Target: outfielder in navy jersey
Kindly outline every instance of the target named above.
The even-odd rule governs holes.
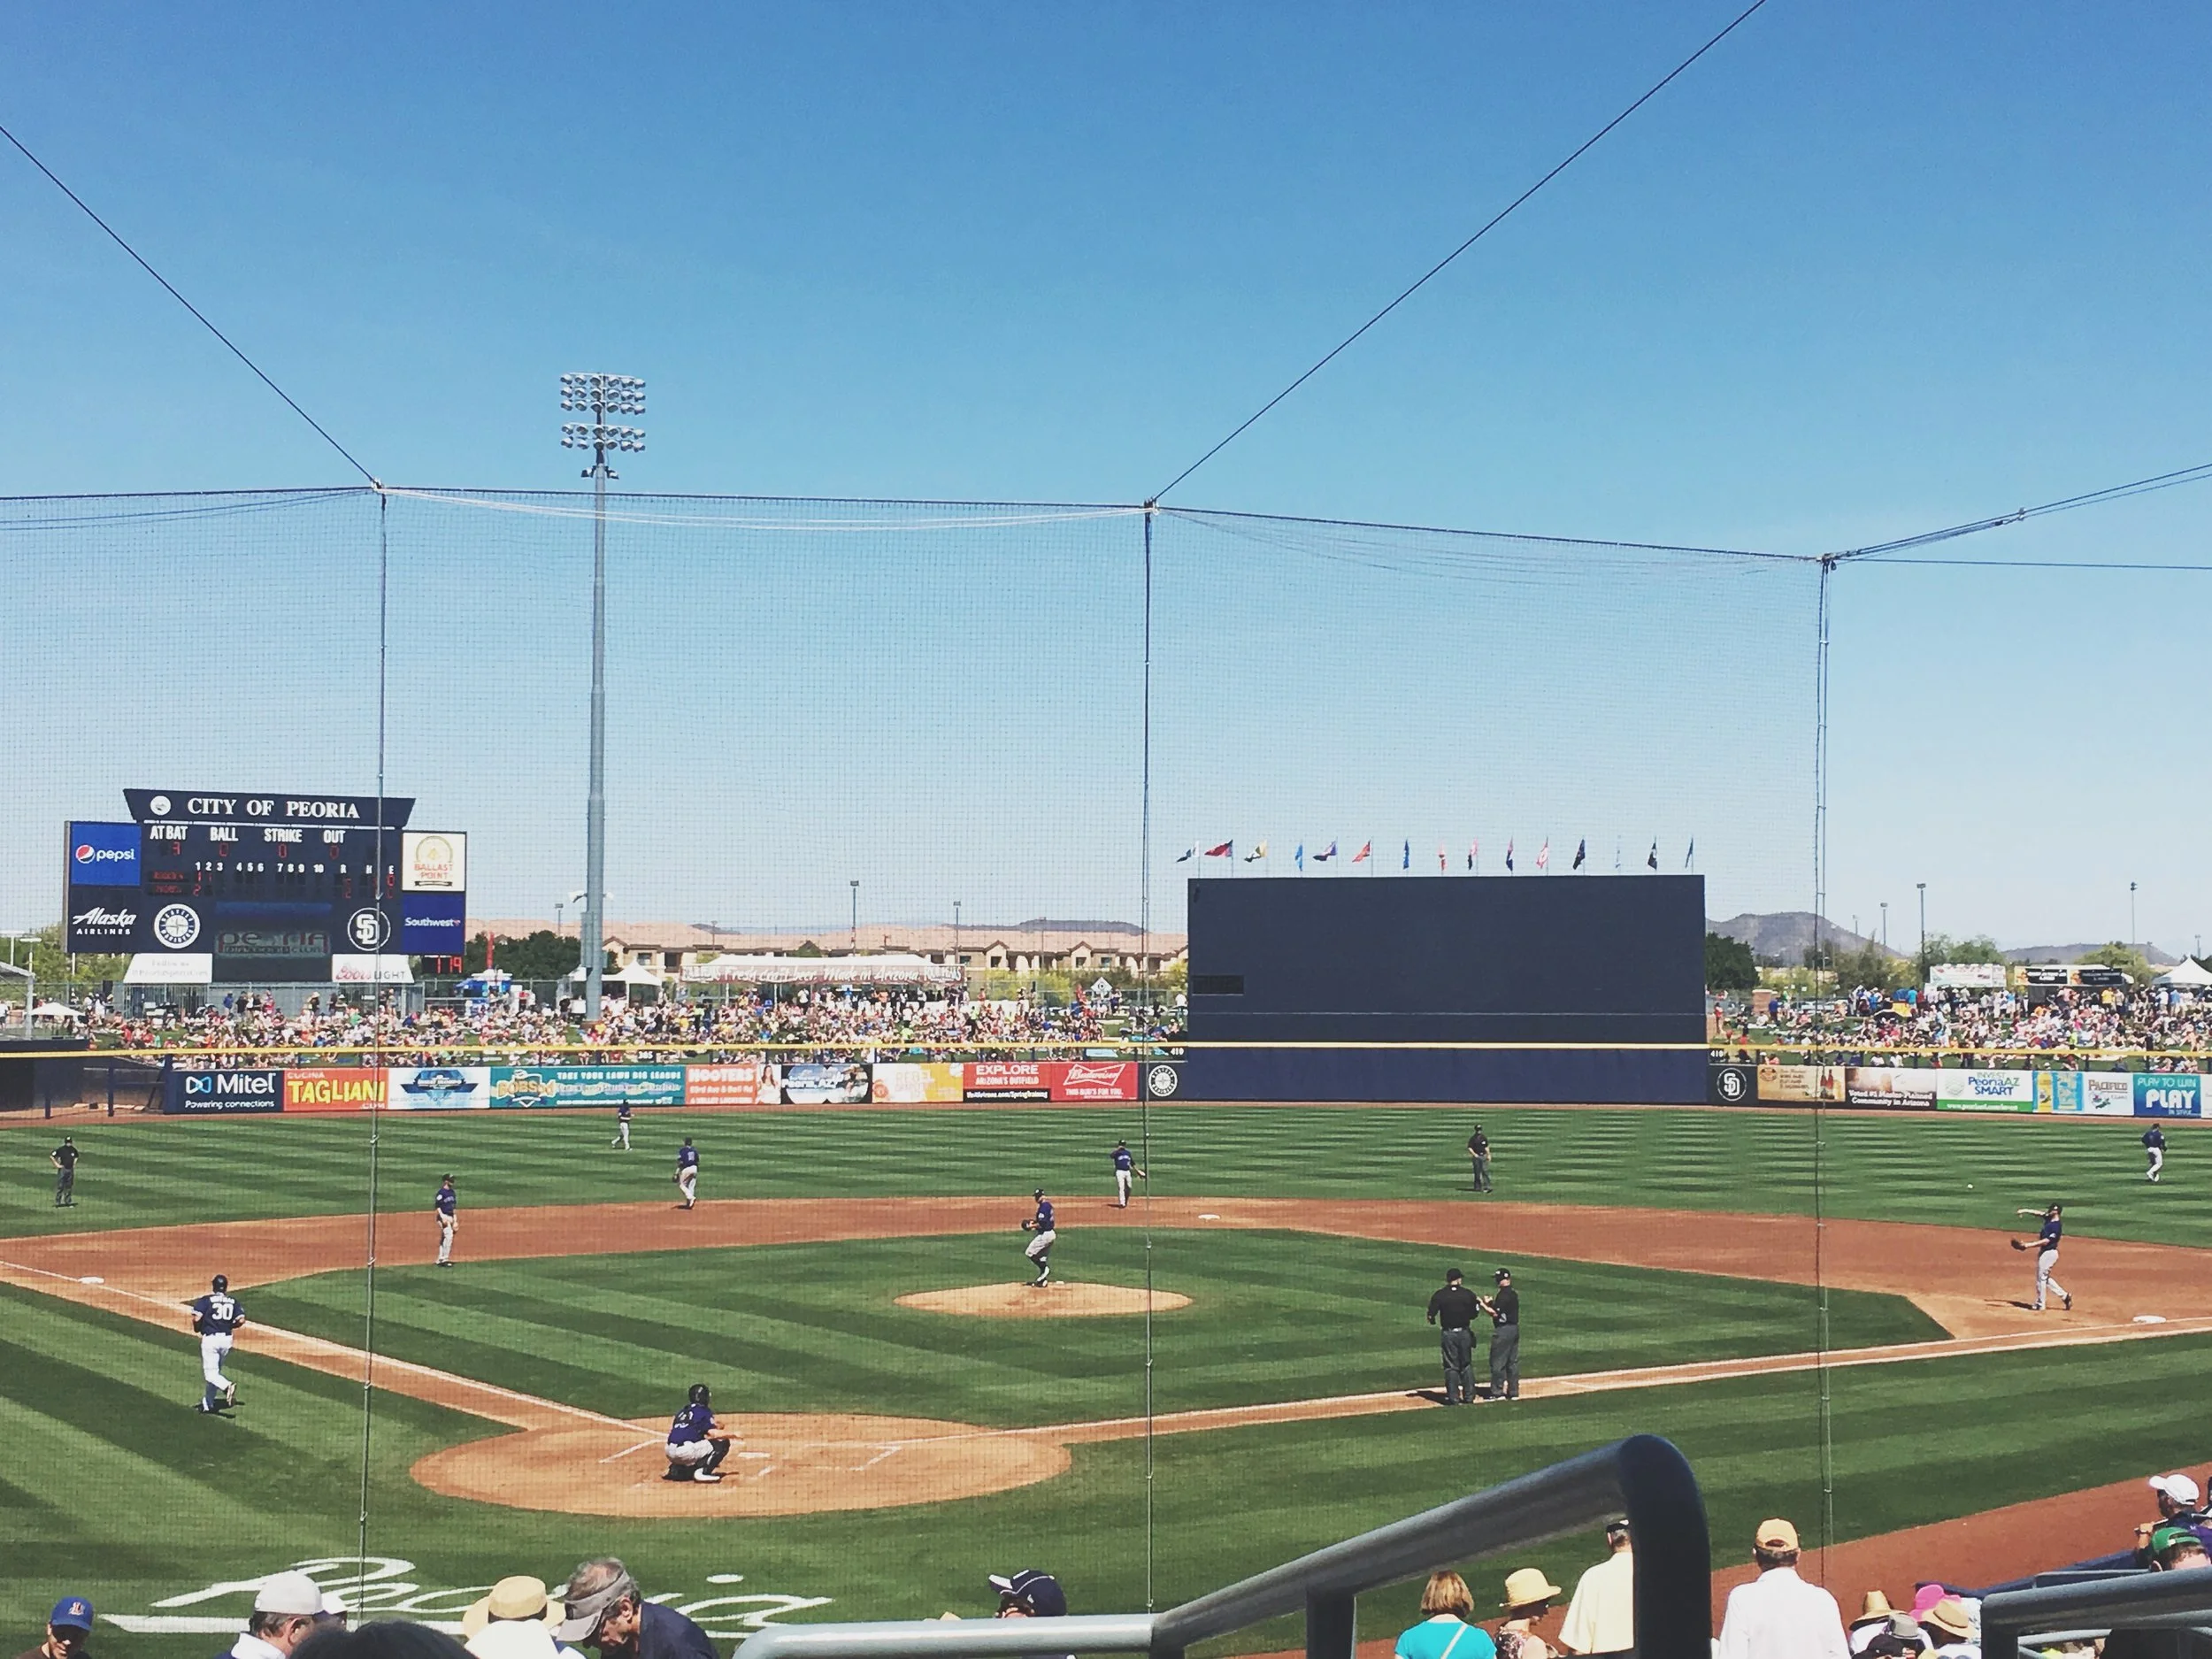
[[[721,1424],[711,1409],[709,1386],[700,1382],[690,1388],[687,1405],[674,1415],[664,1449],[669,1463],[664,1479],[710,1483],[723,1479],[718,1469],[728,1455],[734,1441],[734,1432]]]
[[[2062,1205],[2055,1202],[2042,1211],[2023,1209],[2015,1212],[2020,1216],[2041,1216],[2042,1220],[2038,1237],[2032,1244],[2037,1257],[2036,1290],[2032,1310],[2044,1311],[2047,1292],[2056,1292],[2064,1308],[2070,1310],[2072,1297],[2053,1277],[2063,1229]],[[2013,1249],[2024,1251],[2032,1248],[2031,1242],[2016,1238],[2011,1241]]]
[[[2141,1144],[2146,1148],[2147,1164],[2147,1180],[2153,1183],[2159,1182],[2165,1156],[2166,1140],[2161,1126],[2154,1123],[2141,1137]]]
[[[631,1125],[634,1108],[626,1099],[618,1103],[617,1117],[618,1133],[610,1145],[626,1150],[631,1149]]]
[[[1125,1141],[1118,1141],[1111,1156],[1118,1192],[1117,1207],[1126,1209],[1130,1203],[1133,1179],[1148,1179],[1144,1171],[1134,1168],[1133,1156]]]
[[[434,1264],[440,1268],[452,1265],[450,1257],[457,1224],[457,1196],[452,1174],[446,1174],[434,1199],[434,1210],[440,1229],[440,1240]]]
[[[235,1387],[222,1372],[222,1363],[234,1346],[234,1333],[246,1322],[241,1303],[228,1294],[227,1275],[217,1274],[212,1279],[211,1291],[190,1302],[194,1330],[199,1338],[204,1384],[204,1397],[196,1409],[202,1413],[214,1413],[236,1404]]]
[[[1025,1257],[1036,1266],[1038,1277],[1032,1282],[1038,1286],[1045,1286],[1049,1277],[1049,1254],[1056,1237],[1054,1206],[1041,1187],[1033,1194],[1036,1208],[1033,1217],[1022,1224],[1023,1230],[1034,1235],[1025,1252]]]
[[[687,1136],[677,1154],[674,1179],[682,1195],[681,1209],[687,1210],[695,1207],[701,1157]]]

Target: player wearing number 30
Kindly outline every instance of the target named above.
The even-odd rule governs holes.
[[[696,1200],[696,1187],[699,1173],[700,1157],[690,1139],[687,1136],[676,1156],[676,1168],[673,1179],[682,1196],[681,1209],[688,1210],[695,1207]]]
[[[1041,1188],[1034,1191],[1035,1213],[1032,1218],[1022,1223],[1022,1230],[1034,1234],[1025,1251],[1025,1257],[1036,1266],[1037,1277],[1033,1282],[1033,1286],[1043,1286],[1049,1279],[1049,1254],[1056,1237],[1054,1206]]]
[[[223,1373],[222,1362],[234,1348],[234,1333],[246,1322],[241,1304],[227,1293],[227,1277],[219,1273],[212,1278],[211,1292],[199,1297],[190,1304],[194,1330],[199,1338],[204,1384],[204,1397],[195,1409],[203,1413],[216,1413],[236,1403],[236,1389]]]
[[[2053,1203],[2042,1211],[2023,1209],[2015,1212],[2021,1217],[2042,1217],[2039,1236],[2032,1243],[2016,1238],[2010,1241],[2016,1252],[2033,1248],[2037,1257],[2036,1289],[2032,1310],[2045,1311],[2047,1292],[2055,1292],[2067,1310],[2071,1308],[2072,1297],[2054,1277],[2063,1229],[2062,1204]]]

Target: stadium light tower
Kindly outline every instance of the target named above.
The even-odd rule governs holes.
[[[562,424],[563,447],[593,451],[594,462],[581,475],[594,480],[594,564],[586,888],[579,947],[585,972],[586,1018],[597,1019],[602,1007],[604,833],[605,488],[608,480],[618,476],[607,463],[610,452],[641,452],[646,434],[638,427],[608,424],[608,417],[644,413],[646,383],[640,378],[603,373],[564,373],[560,378],[560,406],[564,411],[589,412],[592,420]]]

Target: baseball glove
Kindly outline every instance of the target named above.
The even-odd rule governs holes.
[[[2011,1248],[2016,1251],[2024,1251],[2028,1248],[2023,1241],[2016,1238],[2010,1240]]]

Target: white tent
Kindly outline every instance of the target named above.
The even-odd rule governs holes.
[[[657,987],[664,984],[665,975],[641,962],[633,961],[615,972],[603,972],[602,984],[618,984],[627,987],[645,986]],[[584,967],[580,964],[567,976],[572,982],[580,983],[587,978]]]
[[[2185,957],[2177,965],[2157,977],[2152,983],[2155,986],[2197,990],[2212,988],[2212,973],[2192,958]]]
[[[45,1003],[36,1005],[32,1010],[33,1017],[40,1019],[73,1021],[81,1018],[81,1015],[77,1010],[59,1002],[50,1001]]]
[[[685,968],[682,976],[687,982],[829,985],[957,985],[964,977],[959,968],[933,963],[917,954],[894,952],[864,956],[815,957],[725,954]]]

